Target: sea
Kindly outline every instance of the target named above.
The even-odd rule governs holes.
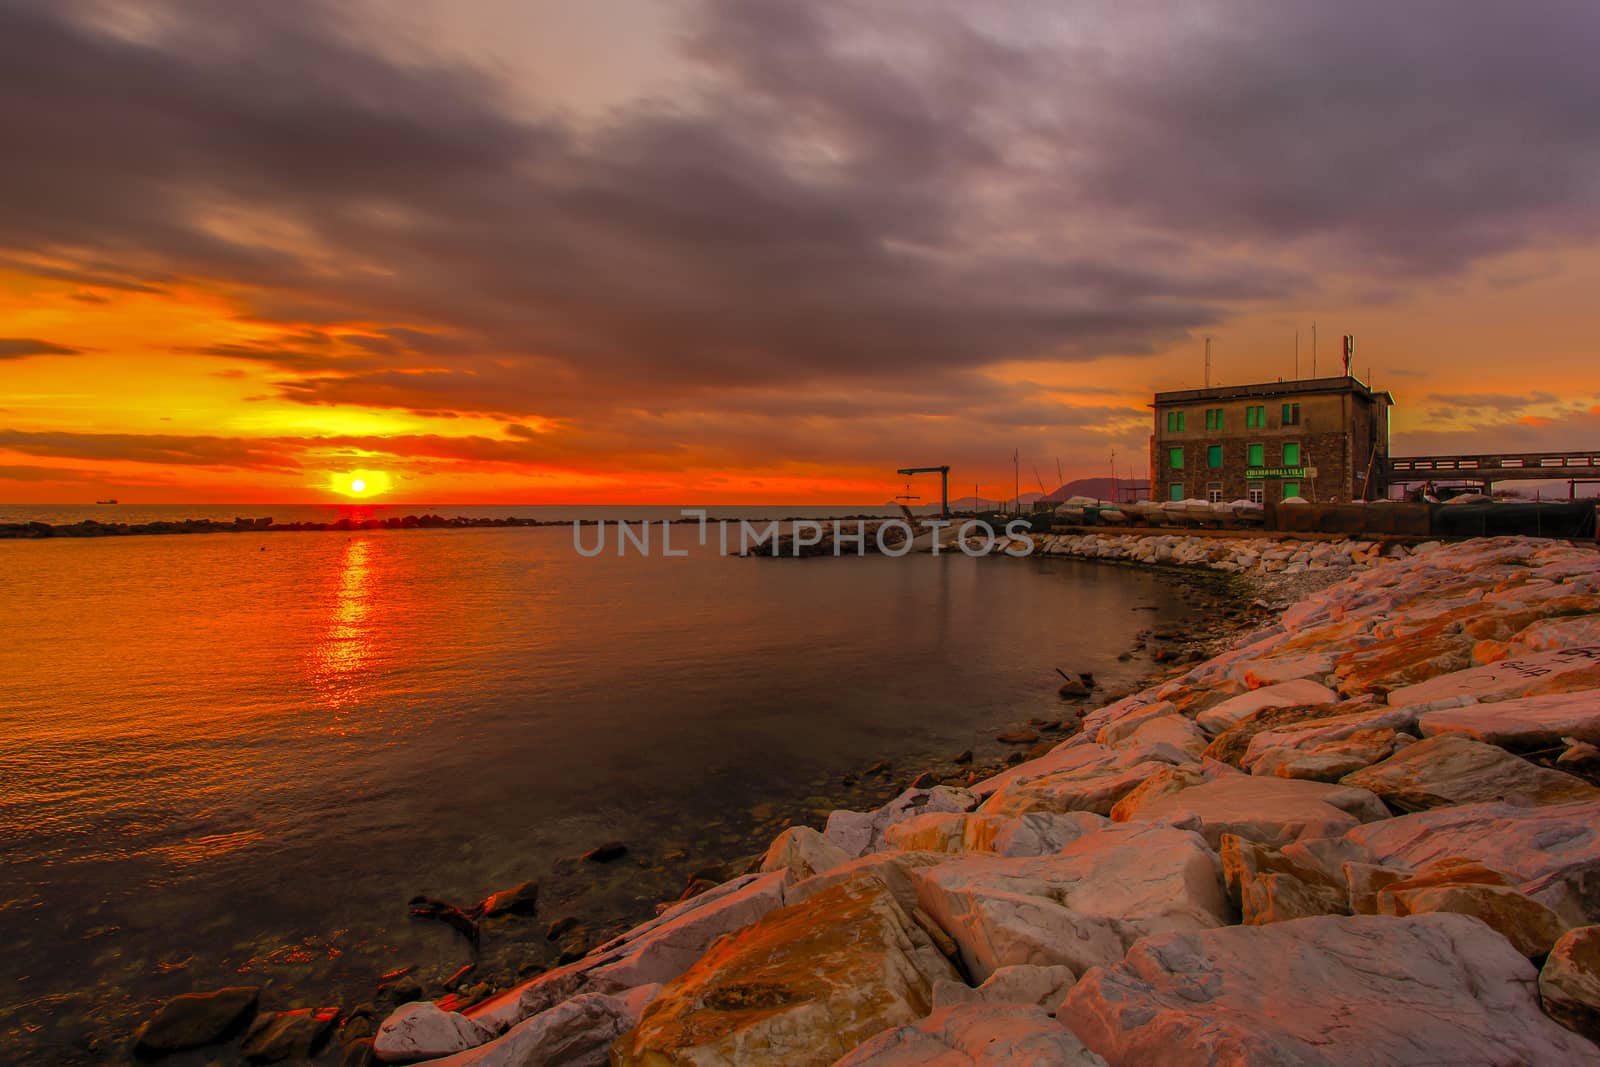
[[[1132,688],[1150,663],[1125,656],[1143,630],[1187,624],[1173,578],[1130,568],[1044,558],[901,557],[766,559],[727,557],[687,537],[687,556],[578,554],[572,526],[240,533],[0,541],[0,1062],[122,1063],[132,1025],[170,995],[233,985],[259,985],[268,1008],[370,1005],[381,977],[405,969],[429,990],[468,963],[497,984],[649,916],[695,877],[734,870],[787,824],[821,825],[831,807],[880,803],[923,769],[952,773],[955,754],[972,748],[980,765],[1006,753],[995,733],[1063,715],[1056,670],[1092,671],[1103,688]],[[420,513],[565,519],[676,517],[678,508],[274,507],[120,506],[95,509],[0,506],[0,522],[269,517],[281,522]],[[539,914],[486,927],[478,953],[449,926],[408,917],[408,901],[418,894],[466,905],[530,879],[540,882]],[[858,515],[860,508],[710,509],[734,517]],[[617,840],[628,854],[608,865],[582,861],[585,851]],[[548,924],[570,916],[578,927],[550,940]]]

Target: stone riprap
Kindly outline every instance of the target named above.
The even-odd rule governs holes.
[[[1084,717],[1082,730],[1046,753],[963,788],[912,789],[875,812],[835,812],[824,827],[790,829],[773,842],[756,872],[698,895],[574,962],[461,1012],[408,1004],[378,1027],[376,1055],[391,1064],[448,1055],[451,1063],[667,1065],[1076,1064],[1264,1067],[1448,1063],[1455,1067],[1599,1064],[1594,924],[1600,923],[1600,793],[1556,758],[1600,736],[1600,554],[1581,546],[1512,537],[1426,545],[1394,555],[1363,542],[1290,545],[1208,538],[1125,538],[1088,535],[1042,539],[1055,554],[1196,563],[1244,572],[1342,567],[1349,576],[1294,605],[1232,649]]]
[[[1247,575],[1294,574],[1327,569],[1365,569],[1382,560],[1407,558],[1413,551],[1400,543],[1384,546],[1375,541],[1354,539],[1305,541],[1157,534],[1039,534],[1033,537],[1035,553],[1080,558],[1165,565],[1203,567],[1222,572]]]

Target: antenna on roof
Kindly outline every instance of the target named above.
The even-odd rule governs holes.
[[[1211,351],[1211,337],[1207,336],[1205,340],[1204,379],[1204,387],[1210,389]]]
[[[1298,329],[1295,332],[1294,357],[1294,379],[1299,380],[1300,335]]]
[[[1313,379],[1317,378],[1317,325],[1314,320],[1312,327],[1313,343],[1312,361]]]

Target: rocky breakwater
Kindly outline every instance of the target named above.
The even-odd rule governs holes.
[[[1034,551],[1040,554],[1156,565],[1203,567],[1227,573],[1254,576],[1365,569],[1385,560],[1406,559],[1416,551],[1425,551],[1437,546],[1436,542],[1411,549],[1400,543],[1383,544],[1368,540],[1298,541],[1290,537],[1279,539],[1202,537],[1173,534],[1148,535],[1083,533],[1034,535]]]
[[[1499,539],[1430,546],[1366,568],[1296,604],[1224,653],[1086,716],[1081,731],[1040,756],[965,787],[914,788],[872,812],[834,812],[822,827],[790,827],[773,842],[758,869],[704,891],[575,960],[462,1010],[422,1001],[394,1011],[351,1061],[464,1065],[700,1065],[888,1067],[926,1063],[1306,1067],[1451,1063],[1452,1067],[1600,1064],[1600,799],[1593,758],[1600,741],[1600,554],[1548,541]]]

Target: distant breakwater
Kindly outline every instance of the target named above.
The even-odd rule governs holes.
[[[444,516],[432,513],[367,519],[343,518],[329,522],[313,521],[276,522],[270,517],[236,517],[230,521],[198,518],[137,523],[105,522],[89,519],[67,525],[33,521],[0,523],[0,539],[94,538],[146,535],[260,532],[344,532],[375,530],[488,528],[568,526],[573,523],[588,526],[619,520],[583,519],[539,519],[520,517],[482,517]],[[699,523],[697,516],[667,520],[651,519],[656,523],[665,521],[678,525]],[[751,521],[790,523],[801,521],[801,516]],[[867,515],[845,517],[851,520],[877,518]]]

